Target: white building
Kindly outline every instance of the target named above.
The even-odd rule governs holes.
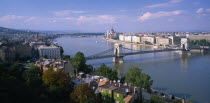
[[[125,35],[119,35],[119,40],[121,41],[125,41],[124,36]]]
[[[44,58],[47,57],[49,59],[54,59],[55,58],[60,59],[60,48],[55,46],[49,46],[41,45],[43,46],[39,46],[38,49],[40,58]]]
[[[132,42],[132,36],[124,36],[124,41],[128,42]]]
[[[141,37],[141,43],[150,42],[148,43],[154,44],[155,42],[155,38],[153,37]]]
[[[172,40],[169,38],[158,38],[157,36],[156,40],[156,44],[161,45],[172,45]]]

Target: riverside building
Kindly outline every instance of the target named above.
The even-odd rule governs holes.
[[[39,55],[40,58],[45,58],[52,59],[57,58],[55,59],[60,59],[60,48],[56,46],[48,46],[42,45],[38,47]]]

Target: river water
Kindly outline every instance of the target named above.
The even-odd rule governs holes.
[[[94,65],[92,66],[97,67],[104,63],[114,69],[116,69],[119,74],[119,77],[123,75],[127,72],[128,68],[132,66],[136,66],[142,69],[143,72],[151,76],[152,80],[154,80],[152,87],[153,88],[166,93],[172,94],[179,97],[184,97],[193,100],[193,103],[210,103],[210,55],[205,55],[197,54],[190,56],[181,56],[176,52],[164,52],[160,53],[156,53],[140,54],[128,56],[124,56],[125,64],[116,64],[112,63],[112,58],[99,59],[87,61],[87,64]],[[111,43],[104,40],[99,36],[93,36],[89,37],[65,37],[57,38],[58,45],[62,46],[64,49],[64,54],[73,57],[76,52],[81,51],[87,56],[93,55],[109,49],[113,47],[114,43]],[[137,50],[153,50],[153,47],[144,46],[140,46],[128,44],[123,44],[123,47],[130,48]]]

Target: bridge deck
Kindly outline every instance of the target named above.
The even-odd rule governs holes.
[[[164,49],[162,50],[155,50],[141,51],[136,52],[124,53],[119,54],[123,56],[132,55],[140,54],[151,53],[161,52],[174,51],[179,51],[183,49]],[[113,54],[111,55],[97,56],[86,57],[86,60],[100,59],[105,58],[115,57],[116,55]]]

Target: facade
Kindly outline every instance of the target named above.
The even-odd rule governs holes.
[[[119,40],[121,41],[125,41],[124,36],[125,35],[119,35]]]
[[[204,39],[209,42],[210,42],[210,35],[188,35],[187,38],[189,38],[191,40],[200,40]]]
[[[16,52],[15,47],[9,47],[4,46],[0,47],[0,62],[14,62],[15,60]]]
[[[150,42],[148,43],[154,44],[155,42],[155,38],[153,37],[141,37],[141,43]]]
[[[55,59],[53,58],[60,59],[60,48],[55,46],[45,46],[43,45],[38,47],[39,57],[42,58]]]
[[[171,39],[171,45],[180,45],[181,38],[180,38],[176,36],[170,36],[167,38]]]
[[[171,45],[172,44],[171,39],[167,38],[156,38],[156,44],[161,45]]]
[[[74,71],[74,69],[70,61],[66,61],[58,59],[41,59],[38,61],[36,61],[35,65],[42,68],[43,72],[44,72],[50,68],[50,67],[53,68],[54,71],[61,70],[65,72],[65,73],[69,73],[69,74],[73,75]]]
[[[124,41],[128,42],[132,42],[132,36],[124,36]]]
[[[140,43],[141,41],[141,37],[137,36],[136,37],[136,41],[135,39],[136,43]]]
[[[119,37],[119,36],[115,31],[113,28],[110,30],[108,30],[106,34],[105,33],[106,38],[111,39],[118,39]]]
[[[26,44],[21,44],[23,45],[17,45],[16,48],[16,52],[18,56],[18,58],[27,58],[32,57],[32,47]]]

